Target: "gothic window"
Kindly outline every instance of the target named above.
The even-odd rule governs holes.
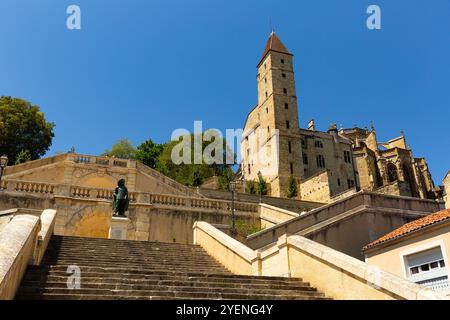
[[[417,197],[418,195],[415,182],[413,179],[412,172],[409,166],[404,164],[403,163],[402,167],[405,179],[405,182],[409,185],[412,197]]]
[[[396,167],[393,163],[389,163],[387,167],[388,180],[389,182],[393,182],[398,180],[397,168]]]
[[[317,168],[325,168],[325,160],[323,156],[324,155],[318,155],[316,159],[317,163]]]
[[[344,161],[347,163],[351,163],[351,155],[350,151],[344,151]]]

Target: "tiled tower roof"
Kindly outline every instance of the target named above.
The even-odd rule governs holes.
[[[272,32],[268,40],[263,54],[259,64],[257,65],[260,65],[270,51],[274,51],[287,54],[292,55],[289,51],[284,45],[279,38],[275,33],[276,32]]]

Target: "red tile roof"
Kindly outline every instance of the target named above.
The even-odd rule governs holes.
[[[263,54],[259,64],[261,64],[264,59],[269,52],[270,51],[274,51],[287,54],[292,55],[284,45],[279,38],[275,33],[276,32],[272,32],[268,40]]]
[[[397,229],[385,235],[364,247],[363,250],[365,250],[376,246],[380,244],[391,240],[396,239],[416,231],[435,224],[446,220],[450,219],[450,208],[445,210],[441,211],[413,221],[404,225]]]

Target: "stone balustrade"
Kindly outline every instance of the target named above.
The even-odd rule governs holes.
[[[20,193],[41,194],[58,197],[65,197],[98,201],[111,201],[113,198],[113,190],[79,186],[73,186],[61,184],[57,184],[12,180],[6,180],[2,181],[2,188],[7,191]],[[172,209],[189,210],[197,210],[211,212],[231,213],[231,201],[225,200],[201,198],[196,197],[161,194],[156,194],[141,192],[129,192],[130,204],[150,204],[156,207]],[[258,213],[258,204],[234,201],[235,212],[253,214]]]

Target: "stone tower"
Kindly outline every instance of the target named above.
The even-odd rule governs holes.
[[[278,155],[277,163],[264,164],[256,163],[252,158],[252,153],[260,150],[253,150],[249,151],[248,146],[244,147],[247,154],[245,167],[247,180],[257,180],[257,173],[261,171],[270,184],[272,195],[284,195],[287,189],[288,179],[292,173],[298,179],[304,172],[300,161],[294,159],[302,159],[300,141],[298,132],[299,126],[298,110],[293,67],[293,56],[283,44],[276,34],[272,32],[269,38],[261,59],[257,67],[258,104],[251,113],[247,122],[245,131],[249,132],[256,127],[260,130],[265,130],[269,133],[267,141],[259,141],[257,149],[262,148],[265,144],[272,148],[278,148]],[[271,173],[269,174],[262,172],[264,168],[270,167]],[[274,140],[274,130],[278,130],[278,138]]]

